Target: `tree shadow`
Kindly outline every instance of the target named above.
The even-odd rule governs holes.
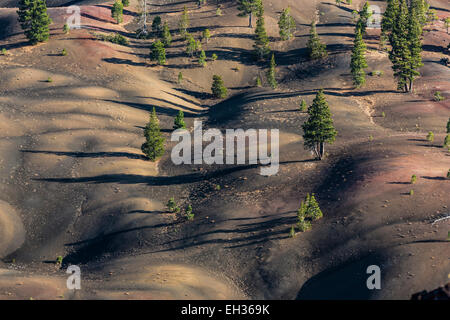
[[[77,158],[96,158],[119,157],[124,157],[130,159],[135,159],[146,160],[147,158],[143,155],[125,152],[70,152],[58,151],[36,150],[19,150],[24,153],[41,154],[49,154],[59,156],[65,156]]]

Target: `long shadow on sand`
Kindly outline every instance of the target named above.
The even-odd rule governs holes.
[[[60,156],[65,156],[77,158],[95,158],[118,157],[125,157],[131,159],[137,159],[144,160],[147,158],[142,155],[124,152],[68,152],[58,151],[36,150],[19,150],[24,153],[45,154],[50,154]]]

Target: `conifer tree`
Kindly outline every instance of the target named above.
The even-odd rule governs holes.
[[[311,24],[310,32],[310,36],[308,41],[307,46],[309,53],[309,57],[312,59],[319,59],[323,58],[327,56],[326,45],[321,43],[320,39],[317,33],[316,27],[316,23],[314,20]]]
[[[272,54],[270,65],[269,69],[267,73],[267,78],[269,83],[272,88],[272,89],[276,89],[278,86],[278,84],[276,80],[276,69],[275,71],[276,64],[274,54]]]
[[[173,128],[174,130],[179,129],[186,129],[186,125],[184,119],[184,114],[182,110],[179,110],[178,114],[177,115],[174,120],[174,124]]]
[[[201,50],[199,57],[198,63],[203,67],[205,67],[207,64],[206,59],[206,55],[204,50]]]
[[[253,20],[253,14],[256,14],[259,10],[262,5],[262,0],[238,0],[238,9],[240,12],[238,16],[245,17],[243,16],[248,16],[249,20],[249,24],[248,27],[251,28],[253,27],[252,18]]]
[[[414,80],[421,74],[416,70],[422,66],[423,66],[421,54],[422,50],[422,26],[420,23],[420,16],[413,5],[410,9],[409,18],[407,39],[409,47],[410,52],[410,56],[406,67],[407,73],[407,77],[409,84],[408,92],[413,92],[413,86]]]
[[[446,128],[447,130],[446,134],[447,133],[450,134],[450,117],[449,117]]]
[[[129,5],[129,0],[122,0],[123,5],[124,7],[128,7]]]
[[[281,14],[278,22],[280,38],[284,41],[289,40],[291,39],[296,28],[296,24],[294,19],[290,14],[290,9],[289,7],[285,9],[284,9]]]
[[[411,56],[407,37],[408,33],[408,8],[405,0],[400,0],[399,8],[393,27],[391,34],[389,36],[389,41],[392,47],[389,54],[389,58],[393,65],[394,74],[397,79],[397,86],[399,90],[408,91],[408,75],[409,77],[408,67],[409,61]]]
[[[307,105],[306,101],[303,99],[302,98],[300,105],[300,111],[302,112],[306,112],[308,108]]]
[[[449,149],[450,151],[450,134],[447,134],[444,140],[444,142],[443,147]]]
[[[172,37],[170,31],[167,21],[165,22],[164,22],[162,34],[162,41],[165,47],[169,47],[170,46],[172,41]]]
[[[44,42],[48,40],[49,36],[49,26],[52,22],[47,13],[47,9],[45,0],[20,0],[18,6],[18,20],[25,35],[30,42],[30,43],[34,45],[40,42]]]
[[[357,21],[357,28],[358,26],[361,30],[361,34],[364,35],[365,35],[367,26],[369,20],[372,15],[372,13],[369,8],[369,3],[367,2],[366,1],[362,9],[359,13],[359,17],[360,16],[358,23]]]
[[[217,75],[214,75],[213,78],[213,83],[211,89],[212,93],[215,98],[221,99],[226,98],[227,94],[227,90],[221,77]]]
[[[387,6],[382,18],[381,29],[382,29],[381,36],[382,39],[386,39],[390,34],[392,32],[393,28],[399,9],[399,0],[388,0]]]
[[[364,69],[368,67],[367,63],[365,58],[366,46],[363,40],[361,30],[357,25],[353,49],[351,59],[351,71],[353,78],[353,84],[358,88],[365,84],[365,71]]]
[[[152,44],[150,57],[152,61],[158,61],[156,62],[160,65],[164,65],[166,62],[166,55],[164,45],[160,40],[158,40]]]
[[[312,150],[315,154],[317,159],[321,160],[324,157],[325,151],[324,143],[334,143],[337,132],[334,127],[331,113],[323,91],[321,88],[318,92],[312,104],[308,109],[309,118],[302,126],[305,135],[303,135],[305,148]]]
[[[69,34],[70,30],[69,26],[67,25],[69,24],[64,24],[63,28],[63,32],[66,34]]]
[[[211,36],[210,31],[209,29],[205,29],[202,34],[202,40],[203,38],[206,42],[207,44]]]
[[[152,30],[155,35],[159,37],[161,33],[162,27],[162,20],[160,16],[156,16],[153,20],[152,25]]]
[[[444,24],[447,32],[448,35],[449,33],[450,21],[450,17],[446,17],[444,20]]]
[[[181,71],[180,71],[178,75],[178,82],[180,85],[183,81],[183,75]]]
[[[309,198],[309,200],[307,204],[306,215],[306,217],[311,219],[312,220],[317,220],[323,217],[323,214],[316,199],[314,194],[312,194]]]
[[[255,44],[253,45],[257,59],[263,59],[270,53],[271,49],[269,45],[269,39],[265,27],[264,12],[264,8],[262,4],[257,12],[257,22],[255,32]]]
[[[111,8],[111,16],[116,20],[117,24],[120,24],[122,21],[123,23],[123,5],[122,1],[118,0],[116,0],[112,7]]]
[[[184,6],[184,9],[179,22],[179,31],[180,35],[184,38],[186,38],[188,28],[190,23],[189,14],[186,6]]]
[[[141,150],[151,161],[155,161],[155,160],[163,155],[165,151],[164,146],[164,139],[161,134],[158,120],[156,114],[155,108],[153,106],[153,110],[150,116],[150,121],[146,126],[144,131],[144,135],[147,141],[142,145]]]
[[[187,41],[188,41],[186,49],[186,53],[192,58],[197,49],[197,43],[193,36],[189,34],[187,34]]]

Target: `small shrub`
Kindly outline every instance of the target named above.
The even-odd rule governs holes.
[[[303,112],[307,112],[308,107],[306,101],[303,99],[302,98],[300,105],[300,111]]]
[[[261,87],[262,86],[262,82],[260,77],[258,76],[256,79],[256,85],[257,87]]]
[[[447,179],[450,179],[450,168],[447,173]]]
[[[192,206],[190,205],[189,204],[186,210],[186,216],[187,220],[191,221],[193,220],[195,215],[192,212]]]
[[[444,142],[443,147],[449,149],[450,151],[450,134],[447,134],[444,140]]]
[[[304,232],[310,229],[311,228],[311,224],[310,222],[303,219],[304,220],[299,220],[297,224],[297,226],[300,232]]]
[[[217,54],[213,53],[211,59],[213,60],[211,61],[216,61],[218,58]]]
[[[295,235],[295,228],[296,227],[292,226],[289,233],[289,237],[291,238],[295,237],[296,233]]]
[[[439,102],[440,101],[446,100],[445,99],[442,95],[440,91],[436,91],[434,94],[434,100]]]
[[[415,184],[417,181],[417,177],[414,173],[411,178],[410,184],[411,182],[411,184]]]
[[[176,213],[180,211],[180,210],[176,203],[174,199],[174,197],[171,197],[168,202],[167,205],[166,205],[169,211],[169,212],[174,213]]]
[[[69,24],[64,24],[63,28],[63,32],[66,34],[68,34],[70,30],[69,26],[67,25]]]
[[[219,6],[216,10],[216,16],[222,16],[222,11],[220,7]]]
[[[53,81],[51,77],[48,77],[47,81],[48,83],[52,83]]]
[[[214,75],[213,78],[213,83],[211,89],[213,96],[218,99],[223,99],[227,97],[228,93],[228,91],[224,84],[224,82],[220,76],[216,75]]]
[[[179,72],[178,77],[178,84],[181,84],[183,81],[183,76],[182,72]]]
[[[372,76],[376,76],[381,77],[384,73],[383,71],[379,70],[376,70],[372,71],[369,73],[371,77]]]
[[[410,196],[413,196],[414,195],[414,191],[412,188],[409,193]]]
[[[6,56],[7,55],[7,51],[6,48],[2,48],[1,51],[1,53],[0,54]]]
[[[63,257],[61,256],[57,256],[55,263],[58,265],[61,265],[63,260]]]
[[[61,53],[62,56],[67,56],[67,54],[68,54],[66,49],[64,48]]]
[[[434,142],[434,133],[431,131],[430,130],[426,138],[426,139],[431,142]]]
[[[215,188],[216,191],[220,191],[221,190],[221,186],[220,185],[216,185]]]
[[[373,141],[373,136],[371,134],[369,137],[369,141]]]
[[[381,117],[385,118],[386,116],[385,112],[384,111],[381,113]]]

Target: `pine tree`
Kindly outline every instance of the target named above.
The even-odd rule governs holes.
[[[285,9],[284,9],[281,14],[278,22],[280,38],[284,41],[289,40],[291,39],[296,28],[296,24],[294,19],[290,14],[290,9],[289,7]]]
[[[186,38],[188,28],[190,23],[189,14],[186,6],[184,6],[184,9],[179,22],[179,31],[180,35],[184,38]]]
[[[177,115],[174,120],[174,124],[173,128],[174,130],[179,129],[186,129],[186,125],[184,119],[184,114],[182,110],[179,110],[178,114]]]
[[[238,0],[238,9],[240,12],[238,16],[245,17],[243,16],[248,16],[249,20],[249,28],[252,28],[253,26],[252,24],[253,14],[257,13],[262,5],[262,0]]]
[[[162,27],[162,20],[160,16],[156,16],[153,20],[152,25],[152,30],[155,35],[155,36],[159,37],[161,35]]]
[[[302,98],[300,105],[300,111],[302,112],[306,112],[308,108],[307,105],[306,101],[303,99]]]
[[[165,151],[164,146],[164,139],[161,134],[158,120],[156,114],[155,108],[153,106],[153,110],[150,116],[150,121],[146,126],[144,131],[144,135],[147,141],[142,145],[141,150],[151,161],[155,161],[155,160],[163,155]]]
[[[34,45],[40,42],[44,42],[48,40],[49,36],[49,26],[52,22],[47,13],[47,9],[45,0],[20,0],[18,6],[19,8],[17,12],[18,16],[18,20],[25,35],[30,42],[30,43]]]
[[[116,20],[117,24],[121,24],[119,23],[123,22],[123,4],[120,0],[116,0],[112,7],[111,8],[111,16]]]
[[[368,67],[365,57],[366,47],[362,37],[361,29],[357,25],[353,49],[351,59],[351,71],[353,78],[353,84],[358,88],[365,84],[365,71],[364,69]]]
[[[423,66],[421,54],[422,50],[422,26],[420,23],[420,16],[413,5],[410,10],[408,28],[407,39],[409,47],[410,54],[407,66],[407,78],[409,82],[409,87],[408,91],[411,92],[413,91],[413,86],[414,80],[421,74],[416,70],[422,66]]]
[[[209,29],[205,29],[202,34],[202,40],[203,38],[206,42],[207,44],[211,36],[210,31]]]
[[[308,41],[307,46],[309,53],[309,57],[312,59],[319,59],[323,58],[327,56],[326,45],[321,43],[320,39],[317,33],[315,20],[311,24],[310,32],[310,36]]]
[[[323,217],[323,214],[319,206],[314,194],[312,194],[309,199],[308,204],[307,202],[306,217],[311,219],[312,220],[317,220]]]
[[[192,58],[197,49],[197,43],[193,36],[189,34],[187,34],[187,41],[188,41],[186,49],[186,53]]]
[[[267,78],[269,83],[272,88],[272,89],[276,89],[278,86],[278,84],[276,80],[276,69],[275,71],[276,64],[274,54],[272,54],[272,57],[270,63],[270,67],[267,73]]]
[[[414,9],[417,15],[418,20],[421,26],[423,27],[427,24],[428,20],[428,14],[430,6],[429,5],[425,0],[411,0],[410,8],[414,8]]]
[[[449,117],[446,128],[447,130],[446,134],[447,133],[450,134],[450,117]]]
[[[165,47],[169,47],[171,45],[172,39],[172,38],[169,27],[167,22],[164,22],[162,34],[162,41]]]
[[[449,149],[450,149],[450,134],[447,134],[444,140],[444,142],[443,147]]]
[[[257,59],[263,59],[270,53],[271,49],[269,45],[269,39],[265,27],[264,12],[264,8],[261,3],[261,5],[257,13],[257,23],[255,31],[255,43],[253,46]]]
[[[164,65],[166,62],[166,54],[165,50],[164,45],[160,40],[158,40],[152,44],[151,48],[151,52],[150,57],[152,61],[158,61],[156,62],[160,65]]]
[[[289,237],[291,238],[295,237],[295,227],[293,226],[292,225],[289,233]]]
[[[183,81],[183,76],[182,72],[179,72],[178,77],[178,82],[180,85]]]
[[[124,7],[128,7],[129,5],[129,0],[122,0],[123,5]]]
[[[409,21],[408,16],[408,8],[405,0],[400,0],[399,10],[396,17],[391,34],[389,36],[389,41],[392,47],[389,54],[389,58],[393,65],[394,74],[397,79],[398,89],[407,92],[408,90],[408,76],[409,78],[408,66],[411,56],[407,37],[408,33],[408,25]]]
[[[195,215],[194,215],[192,211],[193,211],[192,207],[193,206],[189,205],[188,206],[186,209],[186,216],[187,220],[191,221],[193,220]]]
[[[399,0],[388,0],[388,3],[385,11],[382,18],[381,29],[382,29],[381,34],[381,38],[384,42],[386,38],[388,38],[392,31],[399,9]]]
[[[359,13],[359,15],[360,17],[358,22],[357,25],[361,30],[361,34],[364,35],[365,35],[367,26],[369,20],[372,15],[372,13],[369,9],[369,3],[367,2],[366,1],[362,9]]]
[[[446,17],[444,20],[444,24],[447,32],[448,35],[449,33],[450,21],[450,17]]]
[[[313,151],[318,159],[320,160],[324,157],[325,151],[324,143],[334,143],[337,132],[334,127],[331,113],[322,88],[317,94],[312,104],[308,109],[309,118],[302,126],[305,135],[303,135],[305,148]]]
[[[226,98],[227,94],[227,90],[221,77],[217,75],[214,75],[213,78],[213,83],[211,89],[212,93],[215,98],[221,99]]]
[[[201,50],[201,54],[200,52],[198,63],[203,67],[205,67],[207,64],[206,59],[206,55],[204,50]]]

